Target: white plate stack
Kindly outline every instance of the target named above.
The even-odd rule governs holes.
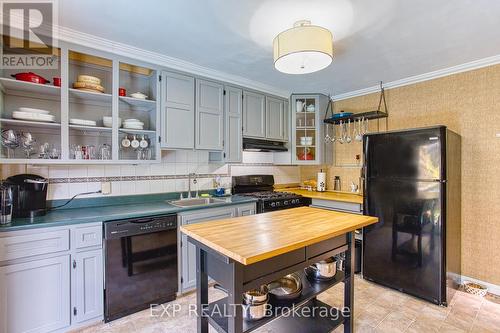
[[[90,120],[80,119],[74,118],[69,119],[69,121],[70,125],[85,126],[89,126],[93,127],[97,126],[97,125],[96,121]]]
[[[144,128],[144,123],[137,119],[125,119],[123,122],[123,127],[124,129],[128,129],[143,130]]]
[[[25,120],[29,121],[48,122],[55,122],[55,116],[50,114],[50,111],[39,109],[30,108],[24,107],[20,107],[19,110],[13,111],[12,116],[13,119]]]

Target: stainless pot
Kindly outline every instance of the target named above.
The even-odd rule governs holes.
[[[244,301],[242,305],[243,313],[243,317],[247,320],[258,320],[264,317],[265,317],[269,310],[268,305],[268,297],[266,296],[267,297],[265,301],[261,302],[248,302]]]
[[[263,302],[268,300],[268,288],[265,284],[259,287],[261,288],[251,290],[244,293],[243,295],[245,302],[252,304],[252,303],[256,303]]]
[[[297,273],[293,273],[285,276],[268,284],[269,294],[274,298],[279,301],[284,300],[289,300],[294,299],[300,296],[302,289],[302,282],[300,277]]]
[[[310,266],[307,272],[312,272],[314,278],[332,278],[336,275],[337,271],[337,261],[333,258],[329,258],[324,260],[323,260]]]

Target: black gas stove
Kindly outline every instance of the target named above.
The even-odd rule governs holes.
[[[277,192],[273,191],[274,181],[274,177],[271,175],[249,175],[247,176],[232,176],[232,193],[235,194],[252,197],[258,199],[257,206],[257,213],[261,213],[284,209],[311,205],[311,200],[296,194],[287,192]]]

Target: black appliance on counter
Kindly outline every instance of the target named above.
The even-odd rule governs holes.
[[[48,181],[46,178],[32,174],[21,174],[9,177],[6,180],[5,185],[12,187],[13,206],[12,215],[14,217],[31,217],[46,215],[46,204]]]
[[[109,221],[104,223],[105,255],[105,321],[108,322],[141,310],[149,308],[153,304],[162,304],[175,299],[178,290],[177,233],[177,215],[163,215],[132,219]]]
[[[232,176],[232,193],[235,194],[257,198],[257,213],[261,213],[297,207],[304,206],[309,206],[311,203],[311,199],[293,193],[285,192],[274,192],[274,179],[273,175],[247,175],[243,176]]]
[[[363,228],[363,274],[364,278],[427,300],[440,305],[447,305],[458,286],[461,269],[461,195],[460,191],[461,165],[460,136],[443,126],[395,132],[378,133],[365,135],[363,141],[365,165],[363,169],[365,184],[364,214],[379,217],[379,223]]]

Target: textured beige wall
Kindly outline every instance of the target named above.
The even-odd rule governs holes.
[[[495,284],[500,285],[500,138],[496,138],[496,133],[500,133],[500,65],[498,65],[385,91],[389,110],[388,129],[393,130],[443,124],[462,136],[462,274],[471,277]],[[374,110],[378,102],[378,93],[340,101],[335,103],[335,109],[356,112]],[[327,168],[330,185],[334,175],[341,175],[344,189],[352,179],[357,181],[359,176],[359,168],[347,167],[323,166]],[[335,156],[337,163],[352,163],[355,155],[361,153],[361,144],[355,144],[349,146],[336,144]],[[301,167],[301,180],[313,178],[320,167]],[[372,121],[371,129],[375,130],[378,121]],[[380,130],[385,129],[385,121],[380,121]]]

